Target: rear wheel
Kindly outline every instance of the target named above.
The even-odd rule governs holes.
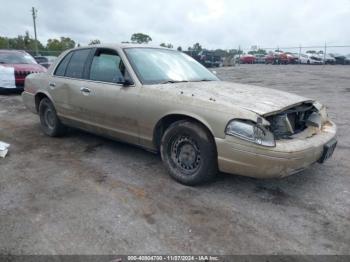
[[[197,185],[211,180],[217,175],[217,157],[215,143],[210,133],[203,127],[200,124],[188,121],[179,121],[172,124],[165,132],[162,138],[160,151],[162,159],[172,178],[183,184],[191,186]]]
[[[66,130],[66,128],[60,121],[56,113],[56,111],[51,101],[47,98],[43,98],[40,102],[39,107],[39,116],[40,118],[41,128],[45,134],[49,136],[54,137],[60,136],[64,134]]]

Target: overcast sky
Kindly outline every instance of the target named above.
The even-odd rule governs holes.
[[[54,0],[0,0],[0,35],[12,37],[23,33],[27,30],[34,36],[30,9],[33,5],[38,9],[37,28],[39,40],[45,45],[48,38],[56,38],[62,36],[67,36],[84,45],[93,39],[99,39],[104,43],[116,43],[129,40],[132,33],[141,32],[148,34],[153,38],[153,44],[157,45],[162,42],[171,43],[176,47],[180,45],[186,48],[196,42],[200,42],[204,46],[210,48],[236,48],[240,45],[246,49],[254,45],[265,47],[275,47],[307,45],[324,45],[326,40],[328,44],[343,45],[350,45],[350,0],[296,0],[292,1],[274,0],[174,0],[170,1],[158,0]]]

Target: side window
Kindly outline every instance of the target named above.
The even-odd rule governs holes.
[[[118,54],[114,51],[110,50],[98,50],[93,58],[90,71],[90,80],[115,83],[123,83],[125,76],[125,68],[123,63],[121,59]]]
[[[64,76],[65,74],[68,63],[72,55],[72,52],[69,53],[69,54],[64,57],[56,69],[54,75],[60,76]]]
[[[91,49],[84,49],[75,51],[71,52],[73,53],[66,70],[65,76],[75,78],[83,78],[83,75],[85,63],[90,53]]]

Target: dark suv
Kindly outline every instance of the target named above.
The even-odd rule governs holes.
[[[217,55],[216,55],[214,51],[202,50],[204,51],[199,52],[198,57],[199,55],[199,62],[206,67],[219,67],[221,63],[221,57]]]

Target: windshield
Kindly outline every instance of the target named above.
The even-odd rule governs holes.
[[[26,53],[16,52],[0,52],[0,63],[5,64],[37,64],[37,63],[34,58],[30,55]]]
[[[218,81],[219,79],[212,73],[192,58],[181,52],[171,50],[152,48],[125,48],[124,50],[133,68],[143,84],[156,84],[176,82],[207,81]]]

